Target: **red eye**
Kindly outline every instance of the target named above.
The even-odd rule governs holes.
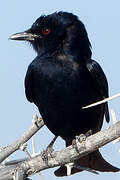
[[[50,33],[50,29],[48,28],[43,28],[42,31],[44,35],[48,35]]]

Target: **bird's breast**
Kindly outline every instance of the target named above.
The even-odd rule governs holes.
[[[52,103],[56,104],[56,106],[63,104],[66,106],[66,102],[68,105],[68,103],[72,104],[74,102],[75,104],[78,103],[84,106],[85,100],[83,101],[81,97],[84,96],[84,97],[93,93],[92,79],[90,77],[87,70],[83,68],[75,69],[74,65],[71,63],[61,65],[57,64],[51,64],[53,63],[42,66],[44,65],[42,64],[39,69],[41,70],[37,71],[36,72],[34,79],[34,94],[42,100],[47,101],[47,103]],[[89,91],[88,89],[89,87]]]
[[[34,102],[37,106],[48,128],[55,134],[60,135],[63,137],[67,136],[68,134],[74,136],[77,131],[80,131],[80,126],[83,131],[87,131],[84,123],[80,122],[83,121],[83,116],[85,115],[87,117],[83,111],[81,106],[84,106],[90,103],[95,101],[97,97],[97,95],[94,89],[92,80],[88,73],[87,69],[76,69],[72,68],[73,66],[69,64],[65,66],[61,66],[53,64],[48,64],[50,65],[40,67],[41,69],[40,71],[36,71],[36,73],[34,77],[34,88],[35,100]]]

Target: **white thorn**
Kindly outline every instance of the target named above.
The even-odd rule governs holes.
[[[20,146],[20,149],[26,153],[29,158],[31,158],[31,156],[29,152],[27,150],[27,143],[24,143],[24,144]]]
[[[32,155],[33,157],[36,153],[36,149],[34,141],[34,137],[32,137]]]
[[[103,103],[107,102],[118,97],[120,97],[120,93],[117,94],[112,96],[104,99],[100,101],[96,102],[86,106],[82,107],[82,109],[86,109],[91,107],[96,106]]]
[[[113,123],[114,124],[118,122],[118,121],[116,117],[115,111],[112,109],[111,108],[111,112]]]
[[[70,176],[71,175],[71,171],[74,164],[75,163],[69,163],[65,165],[67,169],[67,176]]]
[[[34,136],[32,136],[32,157],[33,157],[36,155],[40,153],[36,153],[36,149],[34,141]],[[42,174],[40,173],[42,172],[38,172],[39,176],[40,176],[41,180],[44,180],[44,178]]]
[[[115,111],[112,109],[111,108],[111,112],[113,123],[114,124],[118,122],[118,121],[116,117]],[[113,144],[120,142],[120,137],[118,138],[113,141],[112,140]]]

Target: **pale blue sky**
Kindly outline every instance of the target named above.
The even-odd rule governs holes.
[[[38,113],[37,108],[26,100],[24,92],[24,79],[27,68],[30,62],[35,58],[36,54],[31,47],[27,43],[21,42],[9,41],[8,38],[11,34],[22,31],[30,27],[33,22],[37,18],[42,14],[48,14],[60,10],[67,11],[77,14],[86,26],[87,31],[92,45],[93,57],[96,60],[100,63],[106,74],[109,82],[110,94],[112,95],[116,93],[120,92],[120,82],[119,78],[120,70],[120,10],[120,0],[99,0],[101,1],[93,0],[76,0],[72,1],[68,0],[62,0],[58,1],[56,0],[48,1],[50,0],[42,1],[38,0],[32,1],[25,0],[17,1],[16,0],[8,1],[5,0],[1,2],[0,17],[1,17],[0,36],[1,41],[0,66],[0,81],[1,85],[0,90],[0,114],[1,118],[0,135],[0,146],[14,142],[26,129],[30,126],[33,114],[36,112]],[[91,180],[104,180],[108,179],[111,180],[113,179],[118,180],[120,177],[120,173],[112,174],[114,173],[102,173],[98,176],[87,172],[83,172],[73,176],[65,178],[58,178],[59,179],[76,180],[80,179]],[[112,143],[101,149],[101,150],[104,157],[111,163],[115,165],[120,167],[120,153],[117,152],[120,148],[120,144],[113,145]],[[52,138],[53,136],[45,126],[37,134],[35,138],[37,145],[37,150],[45,148]],[[111,101],[109,104],[110,108],[114,108],[117,114],[118,119],[120,115],[120,99]],[[45,180],[50,179],[55,180],[56,178],[53,173],[54,169],[50,169],[43,172]],[[57,142],[55,147],[56,149],[64,147],[63,141],[59,138]],[[19,152],[10,158],[19,158],[24,156],[24,153]],[[31,178],[35,180],[39,179],[39,176],[35,176]],[[112,122],[109,125],[104,122],[104,128],[109,126]]]

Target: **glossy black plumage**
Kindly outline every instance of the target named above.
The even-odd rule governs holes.
[[[82,107],[102,99],[108,96],[108,85],[106,77],[103,71],[98,63],[91,59],[91,45],[84,25],[76,16],[71,13],[63,12],[59,12],[46,16],[42,16],[36,20],[30,29],[22,33],[11,36],[11,39],[26,40],[30,42],[37,53],[37,57],[32,62],[29,66],[27,72],[25,79],[25,90],[28,101],[35,103],[39,110],[46,125],[55,135],[60,136],[65,140],[67,146],[71,144],[76,135],[84,134],[90,130],[94,133],[100,131],[102,126],[104,114],[108,123],[109,121],[109,115],[107,103],[87,109],[82,109]],[[108,163],[103,159],[98,150],[89,155],[76,161],[77,164],[91,168],[100,171],[108,171],[115,172],[119,170]],[[54,173],[58,176],[66,175],[66,168],[63,166]],[[75,173],[81,170],[73,169],[71,173]]]

